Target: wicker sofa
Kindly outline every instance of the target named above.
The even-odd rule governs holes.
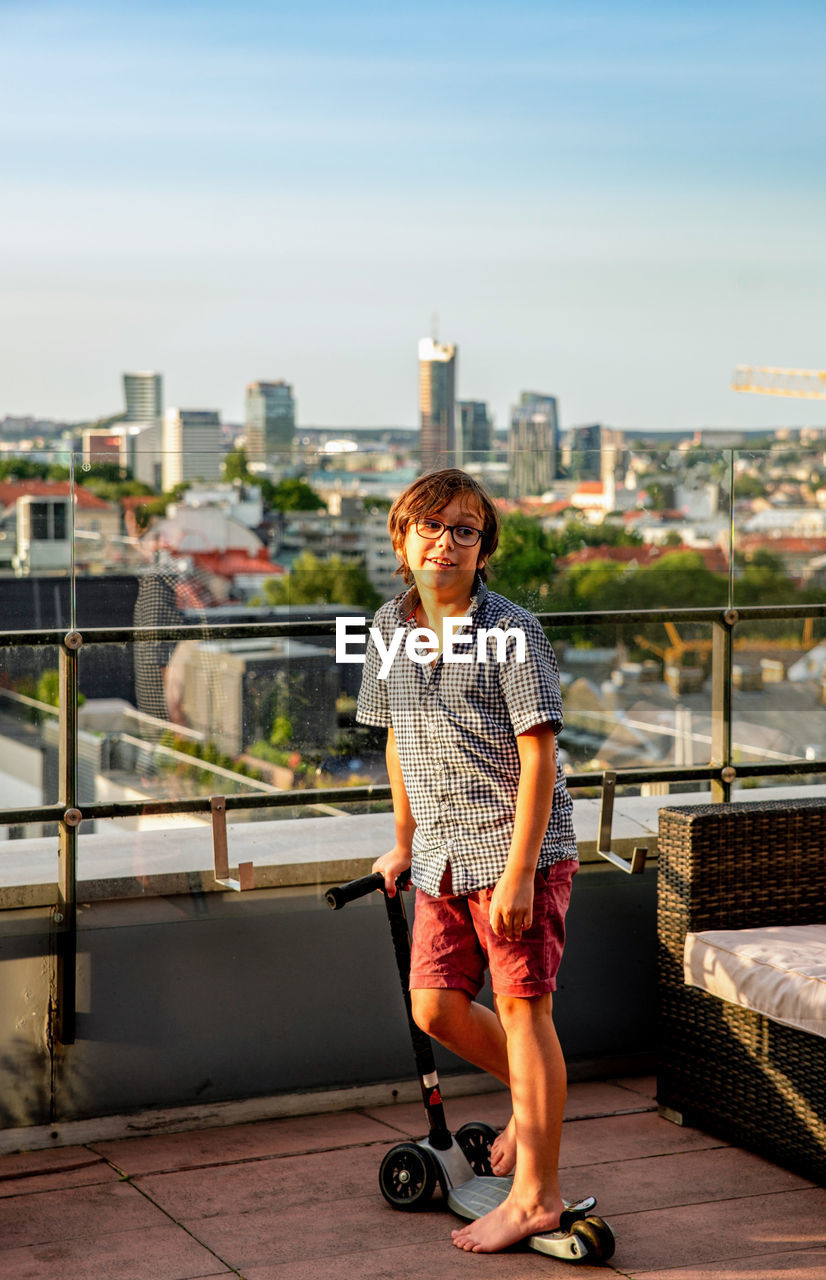
[[[658,915],[660,1054],[658,1097],[661,1113],[679,1122],[691,1124],[762,1155],[809,1178],[826,1185],[826,1038],[787,1026],[689,985],[684,982],[683,956],[688,932],[826,923],[826,798],[665,808],[660,811]]]

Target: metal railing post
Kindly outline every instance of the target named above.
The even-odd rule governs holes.
[[[53,916],[56,951],[56,985],[52,1027],[54,1041],[63,1044],[74,1044],[76,1031],[77,905],[77,861],[78,827],[82,817],[78,804],[78,653],[82,643],[82,635],[74,630],[67,633],[59,650],[59,801],[64,811],[59,823],[58,867],[58,894]]]
[[[712,622],[712,697],[711,764],[719,769],[719,778],[711,779],[711,795],[713,803],[728,802],[731,796],[731,784],[735,776],[735,770],[732,765],[732,699],[733,677],[733,629],[739,618],[737,610],[727,609],[721,619]]]

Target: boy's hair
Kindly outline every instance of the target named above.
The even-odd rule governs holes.
[[[402,562],[396,571],[407,584],[411,579],[410,569],[403,557],[403,547],[408,529],[419,517],[436,514],[457,497],[465,495],[475,507],[482,524],[482,535],[479,553],[489,559],[497,547],[501,522],[493,500],[481,484],[459,468],[446,468],[425,473],[412,483],[394,502],[388,515],[388,528],[394,548]],[[484,565],[477,570],[482,580],[486,579],[486,570]]]

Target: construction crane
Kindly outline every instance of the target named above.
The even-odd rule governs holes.
[[[815,399],[826,399],[826,370],[803,370],[764,366],[737,365],[731,386],[733,391],[779,396]]]

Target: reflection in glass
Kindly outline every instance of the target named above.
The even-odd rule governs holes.
[[[58,711],[58,657],[56,648],[0,644],[0,809],[20,809],[56,803],[58,796],[58,760],[59,738]],[[40,823],[18,823],[11,827],[0,826],[0,840],[45,834],[45,828]]]

